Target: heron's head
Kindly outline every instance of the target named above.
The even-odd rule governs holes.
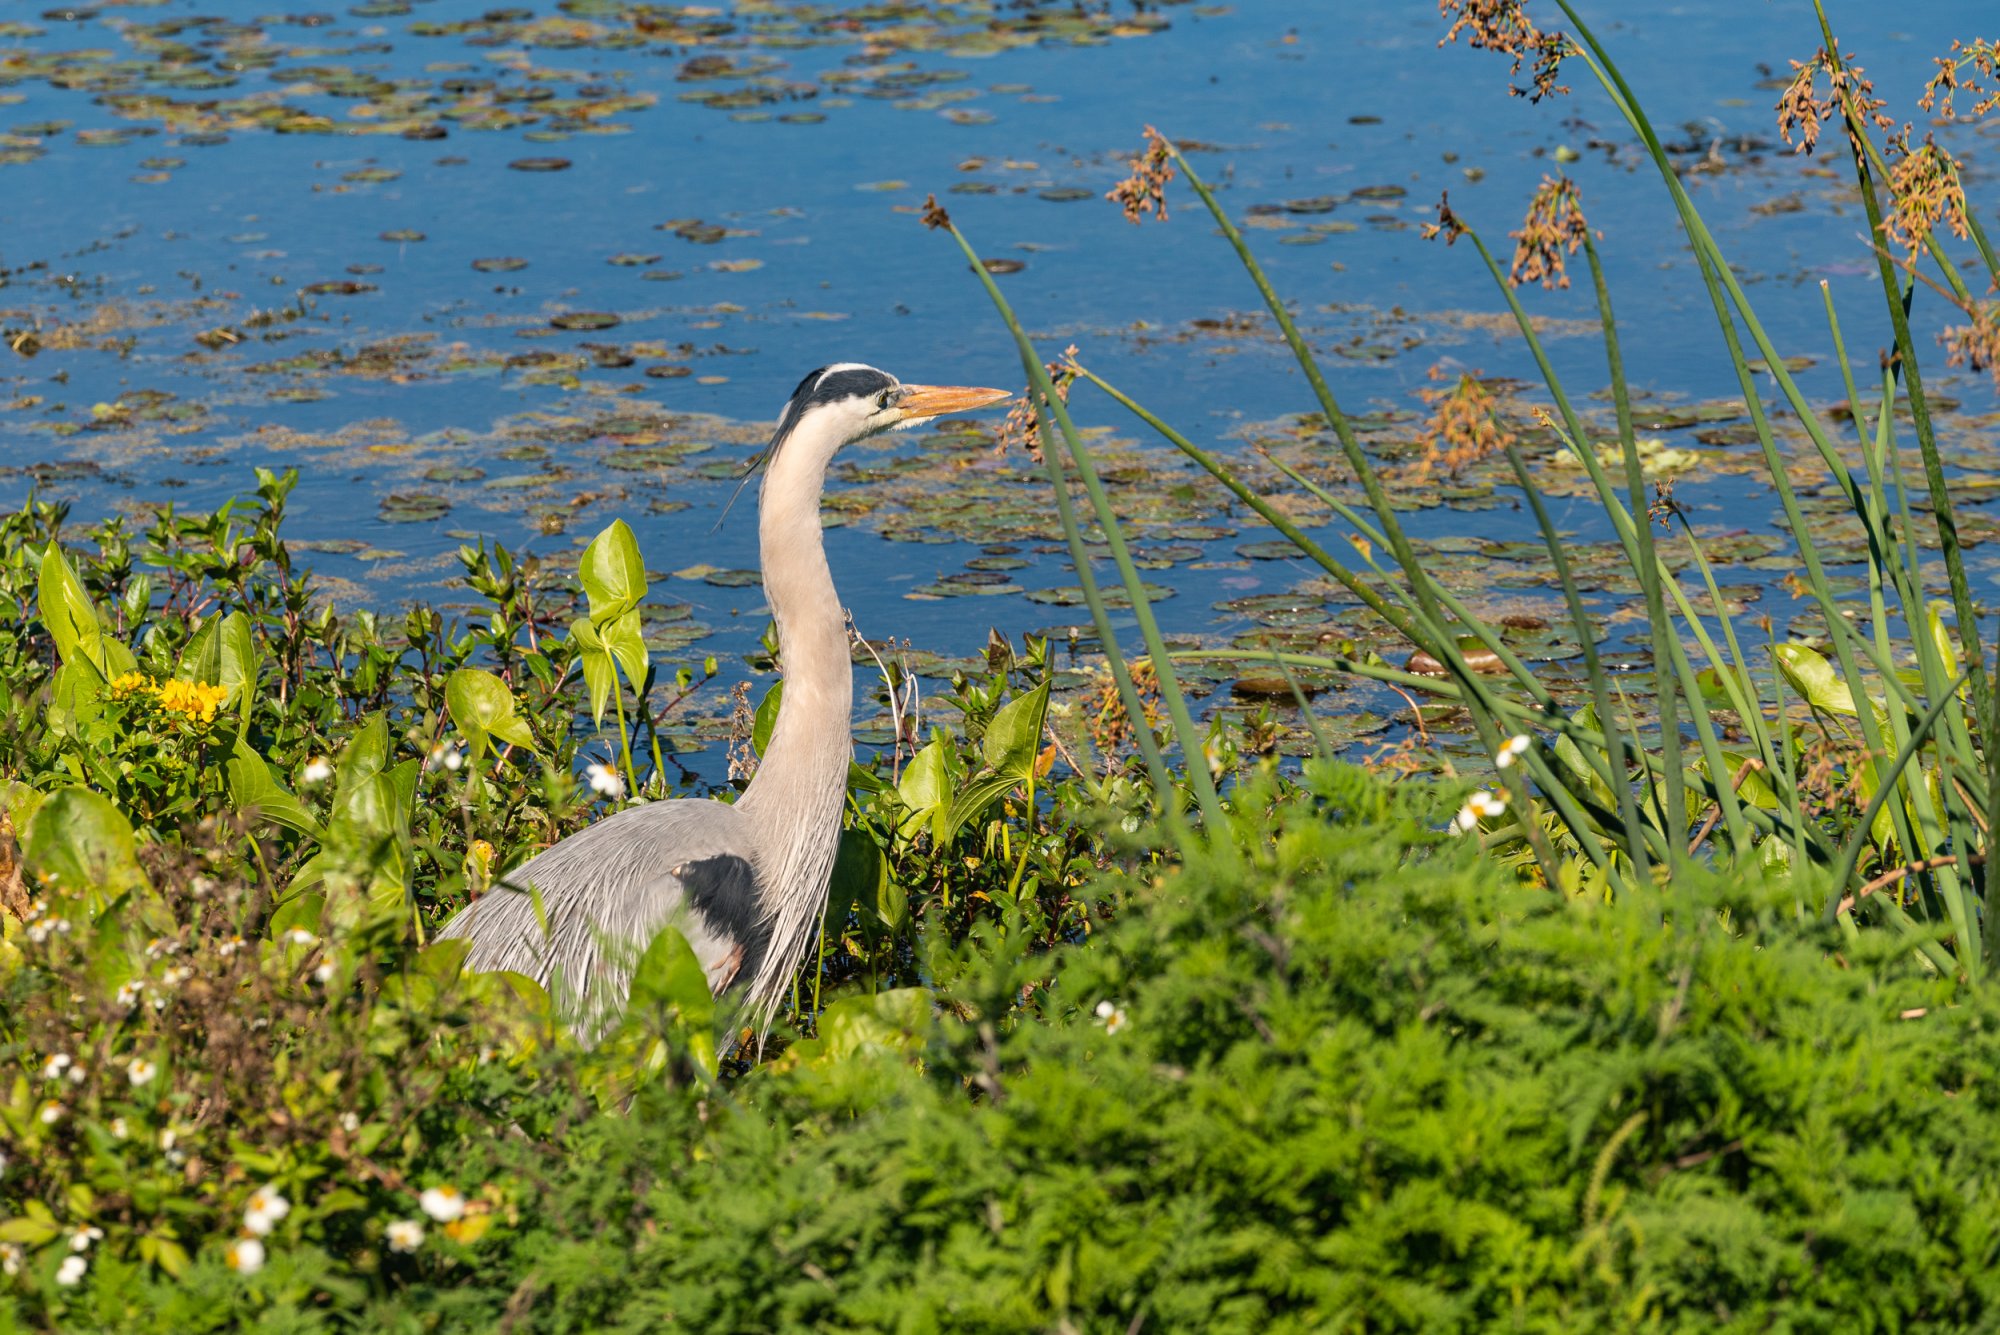
[[[871,366],[844,362],[819,369],[805,377],[787,403],[766,455],[773,460],[784,454],[791,443],[810,441],[815,451],[829,455],[841,445],[888,430],[908,428],[941,415],[985,407],[1010,397],[1009,391],[985,388],[908,385]]]

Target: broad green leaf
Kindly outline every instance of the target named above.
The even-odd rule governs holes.
[[[821,1069],[865,1055],[891,1055],[908,1057],[920,1052],[932,1020],[934,1005],[931,992],[918,986],[842,998],[826,1006],[818,1017],[816,1039],[795,1045],[801,1064]]]
[[[219,684],[221,675],[220,630],[223,618],[210,617],[200,625],[184,646],[176,675],[181,679],[208,685]]]
[[[1795,690],[1813,706],[1831,712],[1851,716],[1858,712],[1849,686],[1825,658],[1807,646],[1794,643],[1776,645],[1772,651],[1780,670]]]
[[[771,686],[760,701],[754,715],[752,730],[752,746],[755,753],[760,757],[764,754],[775,726],[782,700],[784,682],[780,679]]]
[[[219,674],[216,683],[230,691],[225,705],[247,718],[255,700],[259,665],[253,630],[248,616],[239,610],[222,619],[219,637]]]
[[[496,675],[478,668],[465,667],[454,671],[447,680],[445,692],[446,707],[454,724],[467,739],[475,761],[485,754],[493,738],[532,749],[532,737],[525,722],[517,716],[515,698],[510,688]]]
[[[69,566],[56,542],[52,541],[46,547],[39,574],[38,596],[42,620],[55,644],[62,665],[86,664],[105,680],[113,675],[103,649],[104,638],[94,606],[83,586]]]
[[[325,908],[325,896],[315,893],[293,897],[274,911],[269,923],[268,934],[272,940],[277,940],[293,929],[302,929],[317,934],[322,926]]]
[[[388,732],[385,716],[379,711],[370,715],[342,749],[336,763],[336,792],[343,798],[361,784],[385,768],[388,755]]]
[[[231,803],[239,809],[254,807],[262,817],[276,824],[316,839],[321,837],[322,831],[318,823],[296,798],[277,783],[264,759],[239,734],[231,756],[226,763],[226,779]]]
[[[829,931],[836,937],[844,927],[847,912],[856,911],[864,929],[873,937],[882,929],[898,931],[907,917],[907,897],[902,888],[891,880],[888,863],[875,839],[860,830],[849,829],[842,832],[831,877],[827,909]]]
[[[597,630],[588,619],[580,619],[571,624],[569,637],[576,650],[588,692],[594,723],[601,726],[611,691],[616,683],[616,669],[612,658]]]
[[[716,1069],[714,1037],[714,999],[701,963],[680,931],[670,924],[660,930],[641,957],[633,974],[630,996],[632,1009],[659,1008],[674,1020],[698,1065],[712,1078]]]
[[[942,840],[952,796],[952,786],[947,749],[949,740],[940,735],[916,753],[904,769],[897,787],[898,795],[911,814],[902,821],[901,831],[906,837],[914,835],[928,822],[935,837]]]
[[[106,797],[83,787],[58,788],[40,804],[23,835],[24,862],[32,872],[53,878],[70,892],[91,889],[117,894],[147,883],[137,860],[135,835],[127,818]]]
[[[1017,696],[994,713],[982,742],[982,753],[986,766],[997,774],[1025,783],[1031,775],[1039,749],[1050,693],[1050,683],[1045,679],[1038,687],[1024,695]]]
[[[417,955],[417,969],[440,983],[450,982],[461,974],[472,943],[463,937],[434,942],[424,947]]]
[[[644,598],[648,587],[644,565],[634,534],[624,520],[616,520],[592,540],[583,553],[578,573],[589,601],[591,621],[600,626],[636,608]]]
[[[58,1225],[53,1222],[26,1218],[14,1218],[0,1221],[0,1241],[32,1248],[40,1246],[54,1239],[60,1230]]]
[[[941,825],[933,824],[940,842],[955,838],[962,828],[1010,791],[1020,786],[1022,781],[1010,775],[985,774],[974,778],[956,794]]]
[[[651,657],[645,645],[638,612],[634,609],[610,621],[599,623],[601,637],[605,647],[618,664],[635,693],[642,689]]]

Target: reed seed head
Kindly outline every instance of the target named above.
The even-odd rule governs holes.
[[[1516,243],[1508,280],[1515,286],[1538,281],[1546,288],[1569,288],[1565,255],[1575,253],[1589,236],[1589,228],[1580,207],[1580,193],[1574,181],[1566,177],[1545,177],[1532,199],[1521,229],[1509,233]]]
[[[1569,87],[1556,83],[1561,63],[1575,48],[1564,33],[1541,30],[1527,14],[1522,0],[1439,0],[1439,16],[1453,20],[1439,46],[1450,44],[1463,35],[1471,48],[1491,50],[1513,57],[1509,77],[1518,76],[1524,64],[1533,61],[1529,86],[1510,85],[1510,93],[1537,102],[1548,96],[1569,93]]]
[[[1160,222],[1169,219],[1164,190],[1176,175],[1166,139],[1150,124],[1143,129],[1147,145],[1141,154],[1130,159],[1131,175],[1117,184],[1104,197],[1120,204],[1128,221],[1136,225],[1142,222],[1149,208]]]

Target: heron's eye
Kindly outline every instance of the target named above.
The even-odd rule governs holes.
[[[892,405],[893,397],[891,391],[884,390],[878,397],[877,402],[877,407],[878,411],[885,411]]]

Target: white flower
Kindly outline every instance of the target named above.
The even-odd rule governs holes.
[[[239,935],[235,935],[218,945],[217,950],[218,955],[227,958],[245,947],[244,938]]]
[[[351,1134],[357,1132],[361,1124],[358,1116],[353,1111],[346,1111],[339,1117],[339,1125],[344,1132]]]
[[[116,1139],[121,1140],[127,1139],[129,1132],[127,1124],[123,1117],[119,1116],[112,1119],[108,1126],[109,1133]]]
[[[456,1187],[447,1185],[424,1190],[420,1196],[420,1208],[432,1219],[441,1223],[450,1223],[461,1217],[465,1208],[465,1197]]]
[[[41,1078],[45,1081],[57,1080],[72,1065],[72,1059],[68,1054],[59,1052],[48,1058],[41,1070]]]
[[[322,757],[316,757],[308,761],[301,773],[300,781],[303,786],[314,786],[325,782],[332,777],[333,768],[330,762]]]
[[[177,987],[193,976],[193,969],[188,966],[175,966],[165,971],[161,979],[162,984],[167,987]]]
[[[51,931],[50,925],[41,921],[34,921],[27,928],[25,934],[31,944],[39,945],[45,942]]]
[[[1496,767],[1502,769],[1509,767],[1529,750],[1532,744],[1531,738],[1524,734],[1512,736],[1503,742],[1495,758]]]
[[[463,763],[463,753],[455,747],[446,750],[443,759],[444,767],[449,771],[457,771]]]
[[[243,1238],[232,1241],[224,1250],[224,1263],[231,1269],[242,1275],[256,1274],[264,1265],[266,1257],[264,1245],[255,1238]]]
[[[294,928],[287,931],[282,938],[288,944],[308,947],[317,943],[318,939],[315,933],[303,928]]]
[[[54,930],[61,935],[67,935],[71,929],[71,923],[65,918],[58,917],[53,924]]]
[[[42,1103],[39,1113],[39,1120],[45,1125],[53,1125],[61,1119],[64,1110],[61,1104],[52,1100]]]
[[[68,1244],[72,1252],[85,1252],[95,1240],[101,1240],[104,1235],[101,1228],[94,1226],[81,1226],[71,1230],[68,1236]]]
[[[120,985],[116,994],[116,1004],[122,1008],[129,1009],[137,1002],[144,988],[144,979],[132,979]]]
[[[9,1243],[0,1243],[0,1273],[10,1277],[19,1273],[25,1259],[25,1251],[20,1245]]]
[[[253,1193],[246,1204],[244,1216],[244,1227],[250,1233],[260,1237],[269,1234],[289,1212],[289,1202],[279,1193],[267,1186]]]
[[[456,771],[462,766],[464,758],[462,752],[455,746],[446,742],[439,742],[430,750],[427,761],[427,767],[433,769],[441,767],[449,771]]]
[[[402,1253],[415,1252],[424,1242],[425,1232],[422,1224],[415,1220],[400,1220],[388,1224],[386,1231],[386,1239],[391,1250]]]
[[[161,1130],[159,1137],[159,1146],[162,1151],[173,1151],[177,1141],[177,1133],[172,1127]]]
[[[132,1060],[127,1073],[131,1084],[135,1087],[141,1086],[151,1081],[157,1073],[157,1068],[153,1062],[142,1058]]]
[[[1470,795],[1452,822],[1452,830],[1456,833],[1469,832],[1477,828],[1482,819],[1497,817],[1504,813],[1506,802],[1505,793],[1481,791]]]
[[[81,1255],[71,1255],[63,1260],[56,1273],[55,1282],[61,1287],[74,1287],[80,1282],[88,1268],[88,1261]]]
[[[614,767],[606,764],[592,764],[586,767],[585,776],[592,790],[602,796],[615,799],[623,795],[624,789],[623,780]]]
[[[178,942],[169,938],[155,938],[146,945],[145,953],[149,959],[159,959],[176,952],[179,948]]]
[[[190,880],[189,887],[192,897],[202,900],[215,891],[217,883],[214,879],[205,875],[197,875]]]
[[[322,984],[330,983],[337,973],[337,962],[330,956],[326,956],[315,969],[314,974],[316,980]]]
[[[71,1083],[81,1085],[88,1077],[88,1068],[81,1063],[77,1063],[68,1070],[67,1077]]]
[[[1108,1000],[1099,1001],[1094,1013],[1104,1027],[1107,1034],[1114,1034],[1128,1024],[1127,1014],[1123,1008]]]

